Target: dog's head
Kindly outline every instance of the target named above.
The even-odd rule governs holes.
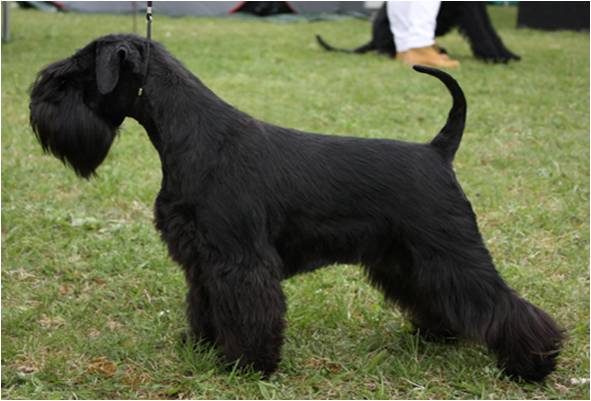
[[[49,151],[66,164],[71,166],[78,175],[87,178],[91,176],[106,156],[120,126],[124,119],[131,111],[138,97],[138,91],[143,79],[145,40],[135,35],[109,35],[95,40],[69,58],[54,63],[41,70],[31,88],[30,97],[30,124],[44,150]]]

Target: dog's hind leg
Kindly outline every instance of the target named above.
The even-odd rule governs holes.
[[[286,306],[279,278],[275,277],[271,268],[261,266],[243,266],[221,264],[208,268],[209,273],[204,283],[209,296],[211,317],[214,327],[217,345],[229,363],[237,362],[240,367],[252,367],[266,375],[275,371],[280,360],[280,350],[283,340],[284,318]]]
[[[470,232],[471,235],[453,234],[448,231],[444,239],[439,242],[432,236],[415,242],[395,245],[391,253],[378,262],[364,263],[371,283],[384,292],[386,298],[398,304],[409,317],[424,338],[448,341],[455,338],[470,339],[486,345],[497,356],[499,365],[509,376],[518,376],[528,380],[541,380],[553,370],[563,336],[561,329],[547,314],[518,296],[502,279],[496,270],[478,232]]]
[[[489,349],[497,355],[499,365],[510,376],[516,376],[531,381],[541,381],[555,369],[557,357],[564,339],[564,332],[548,314],[519,296],[512,290],[496,302],[492,320],[488,328],[484,339]]]
[[[546,313],[521,298],[505,284],[493,265],[492,260],[484,245],[473,239],[463,242],[459,240],[451,250],[434,249],[425,243],[413,253],[414,265],[411,287],[414,293],[413,300],[407,299],[401,305],[411,313],[414,321],[426,324],[428,330],[430,324],[461,337],[471,339],[487,345],[497,356],[500,367],[511,376],[518,376],[528,380],[541,380],[555,368],[555,359],[558,354],[563,336],[560,328]]]
[[[384,293],[386,299],[400,306],[407,315],[419,335],[426,340],[440,342],[450,342],[456,339],[457,333],[450,327],[446,321],[422,308],[420,314],[415,310],[418,304],[414,288],[415,272],[412,266],[412,259],[410,253],[397,246],[397,251],[395,255],[390,255],[379,262],[365,264],[365,270],[372,285]]]

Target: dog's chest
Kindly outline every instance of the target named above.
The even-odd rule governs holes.
[[[169,254],[174,260],[185,268],[189,268],[190,264],[195,262],[199,254],[200,243],[195,216],[191,205],[173,200],[162,192],[158,196],[155,203],[155,212],[154,216],[156,229],[159,231],[162,239],[168,246]]]

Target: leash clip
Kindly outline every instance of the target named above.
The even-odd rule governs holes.
[[[142,81],[142,86],[138,90],[137,96],[140,97],[142,96],[144,91],[143,88],[146,82],[147,78],[148,66],[150,54],[151,31],[152,17],[152,1],[147,1],[146,16],[147,25],[146,40],[147,38],[146,45],[145,63]]]

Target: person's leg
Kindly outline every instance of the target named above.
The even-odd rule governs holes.
[[[460,63],[450,59],[445,55],[440,54],[434,47],[435,42],[434,38],[435,36],[436,20],[440,5],[440,1],[397,2],[389,1],[387,7],[388,18],[398,54],[397,58],[408,64],[422,64],[439,67],[457,67]]]
[[[434,36],[436,24],[436,20],[440,5],[439,1],[399,2],[389,1],[387,7],[388,17],[390,22],[390,26],[398,52],[403,52],[411,49],[431,46],[435,43]]]

